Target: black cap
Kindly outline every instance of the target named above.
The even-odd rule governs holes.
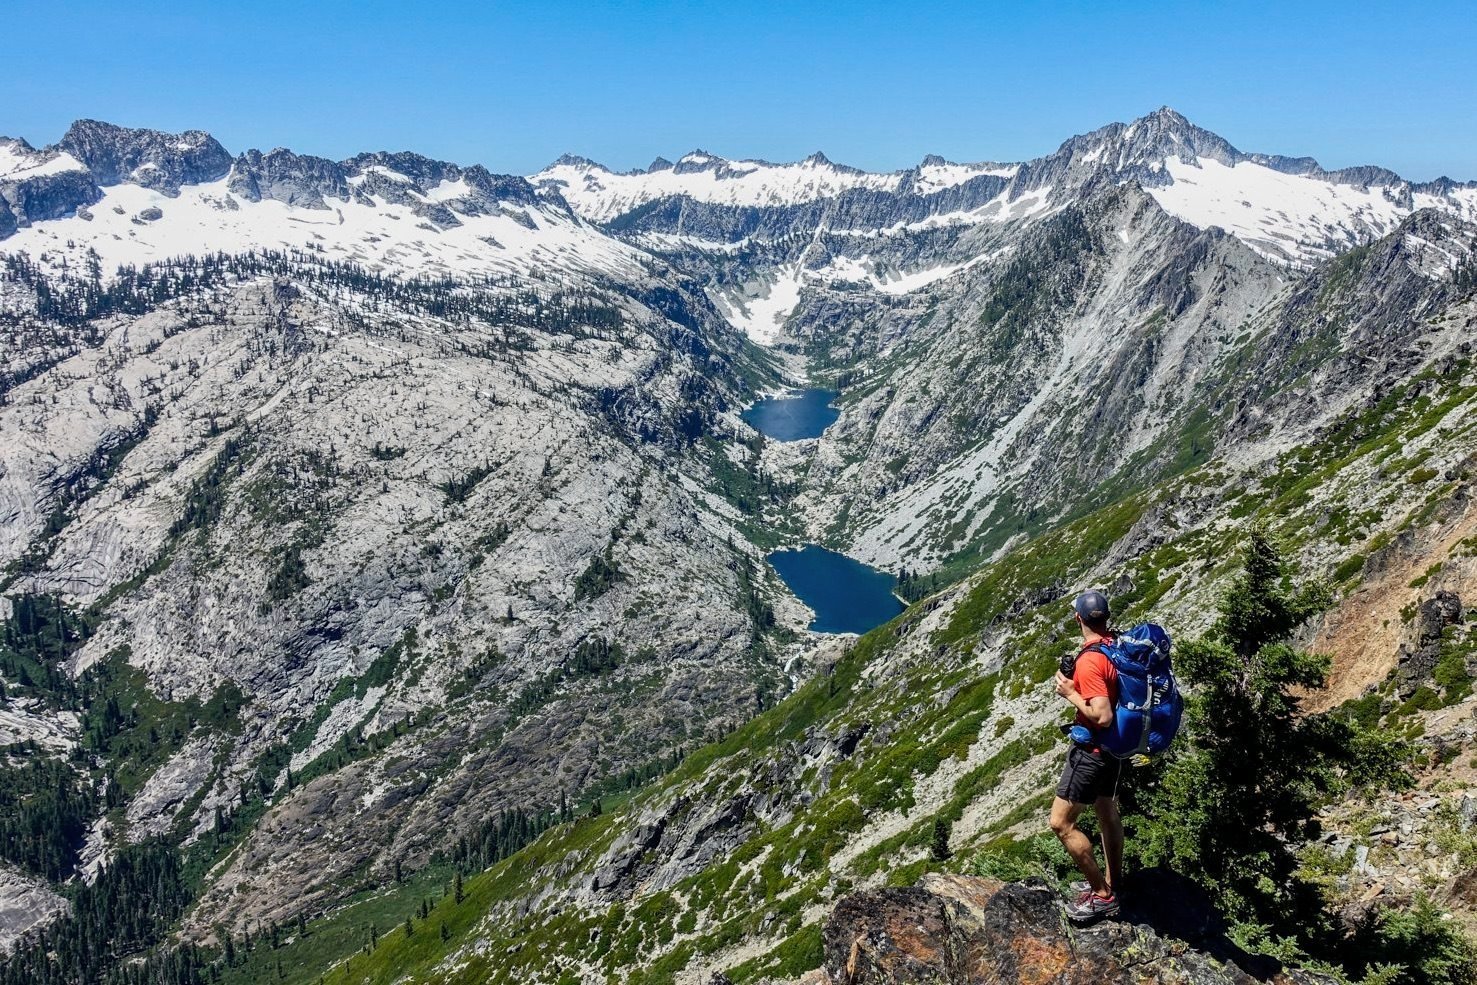
[[[1105,594],[1101,590],[1091,589],[1078,595],[1073,602],[1073,610],[1083,621],[1091,624],[1100,623],[1110,618],[1111,613],[1109,602]]]

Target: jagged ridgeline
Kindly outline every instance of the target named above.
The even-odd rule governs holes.
[[[869,175],[816,156],[788,166],[695,153],[626,175],[568,156],[528,180],[401,153],[330,161],[282,150],[233,156],[211,138],[79,123],[53,148],[0,141],[0,501],[4,501],[0,841],[4,982],[677,982],[799,980],[826,959],[828,915],[842,898],[943,873],[1057,873],[1039,833],[1058,757],[1060,704],[1046,683],[1072,636],[1064,602],[1078,587],[1107,586],[1123,623],[1151,615],[1186,640],[1207,629],[1251,524],[1267,529],[1301,579],[1325,578],[1334,601],[1294,642],[1333,655],[1329,684],[1303,704],[1416,742],[1422,809],[1340,796],[1320,805],[1330,837],[1296,849],[1326,892],[1429,929],[1414,902],[1422,891],[1470,919],[1459,889],[1477,858],[1457,771],[1471,760],[1474,450],[1477,188],[1451,181],[1414,184],[1380,168],[1325,172],[1312,159],[1250,154],[1166,110],[1074,138],[1046,158],[1015,164],[955,164],[931,157],[905,172]],[[768,549],[812,541],[899,574],[907,612],[861,638],[809,634],[809,614],[763,559]],[[760,395],[796,385],[838,390],[839,419],[816,440],[766,440],[739,416]]]

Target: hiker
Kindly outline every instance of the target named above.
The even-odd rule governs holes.
[[[1051,809],[1050,826],[1086,879],[1072,884],[1078,896],[1066,906],[1069,919],[1084,922],[1116,914],[1120,908],[1116,891],[1121,873],[1124,835],[1116,797],[1124,761],[1105,750],[1097,739],[1113,724],[1119,691],[1118,671],[1100,648],[1114,641],[1109,627],[1110,609],[1107,597],[1102,591],[1090,590],[1077,596],[1072,607],[1083,638],[1075,659],[1056,674],[1056,692],[1076,708],[1075,722],[1069,733],[1073,739]],[[1075,825],[1080,813],[1089,805],[1095,810],[1102,839],[1105,869],[1097,864],[1092,841]]]

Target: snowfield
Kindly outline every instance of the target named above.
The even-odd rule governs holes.
[[[89,249],[98,251],[105,275],[121,265],[137,265],[187,254],[238,253],[259,249],[316,251],[329,259],[359,263],[370,270],[426,277],[520,273],[535,269],[582,273],[631,273],[639,270],[638,251],[603,234],[576,217],[554,209],[507,205],[499,215],[457,215],[462,225],[442,229],[431,224],[407,206],[374,199],[374,205],[328,198],[328,209],[306,208],[268,199],[257,202],[242,201],[227,190],[228,179],[183,188],[176,198],[132,184],[112,185],[88,214],[23,227],[2,245],[6,252],[27,252],[49,269],[82,269]],[[451,206],[466,195],[465,180],[438,184],[423,199]],[[159,209],[160,218],[147,219],[148,209]]]
[[[1250,161],[1228,166],[1209,158],[1191,164],[1172,158],[1165,165],[1173,183],[1148,190],[1169,213],[1202,228],[1220,227],[1271,258],[1304,263],[1317,262],[1388,233],[1415,209],[1432,207],[1469,219],[1477,219],[1477,188],[1457,188],[1447,195],[1411,193],[1409,187],[1363,186],[1335,183],[1312,176],[1286,174]]]

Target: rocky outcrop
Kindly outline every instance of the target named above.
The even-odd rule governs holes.
[[[1409,690],[1419,683],[1430,678],[1440,657],[1443,632],[1447,627],[1461,622],[1463,613],[1462,602],[1459,596],[1449,591],[1439,591],[1419,605],[1414,631],[1414,640],[1401,644],[1398,667],[1399,680],[1403,690]]]
[[[0,137],[0,239],[10,235],[20,228],[36,222],[70,215],[101,197],[101,191],[91,175],[77,160],[56,149],[36,150],[24,139]]]
[[[254,149],[245,152],[231,165],[228,187],[231,192],[251,202],[269,199],[305,208],[328,209],[325,198],[347,199],[349,195],[346,169],[335,161],[309,155],[300,155],[282,147],[266,153]]]
[[[1138,881],[1143,894],[1124,895],[1141,903],[1126,908],[1121,918],[1084,928],[1073,926],[1064,917],[1058,896],[1041,882],[1004,884],[993,880],[941,874],[927,875],[917,887],[874,890],[842,899],[824,928],[825,972],[829,985],[1153,985],[1249,985],[1253,982],[1307,985],[1334,981],[1324,976],[1277,968],[1240,951],[1225,938],[1207,902],[1187,881],[1166,873],[1142,873]]]
[[[640,887],[646,892],[672,887],[735,851],[762,826],[783,823],[801,806],[826,788],[835,765],[852,757],[873,728],[863,721],[829,733],[812,729],[801,740],[788,744],[784,756],[762,764],[760,781],[736,794],[716,800],[681,797],[660,809],[644,813],[637,824],[611,844],[586,882],[585,890],[603,899],[626,899]],[[812,790],[800,791],[798,780],[808,771],[815,774],[816,785]]]
[[[30,177],[20,181],[7,181],[0,177],[0,236],[7,235],[18,227],[50,219],[61,218],[101,199],[101,191],[89,173],[82,170],[67,170],[54,173]]]
[[[130,183],[171,195],[177,194],[181,186],[217,180],[225,175],[231,164],[231,157],[222,145],[206,132],[195,130],[174,134],[148,129],[127,128],[95,120],[78,120],[72,124],[57,146],[72,155],[88,167],[99,186]]]
[[[0,957],[4,956],[23,935],[45,925],[68,911],[70,904],[45,881],[12,868],[8,865],[0,864]]]

